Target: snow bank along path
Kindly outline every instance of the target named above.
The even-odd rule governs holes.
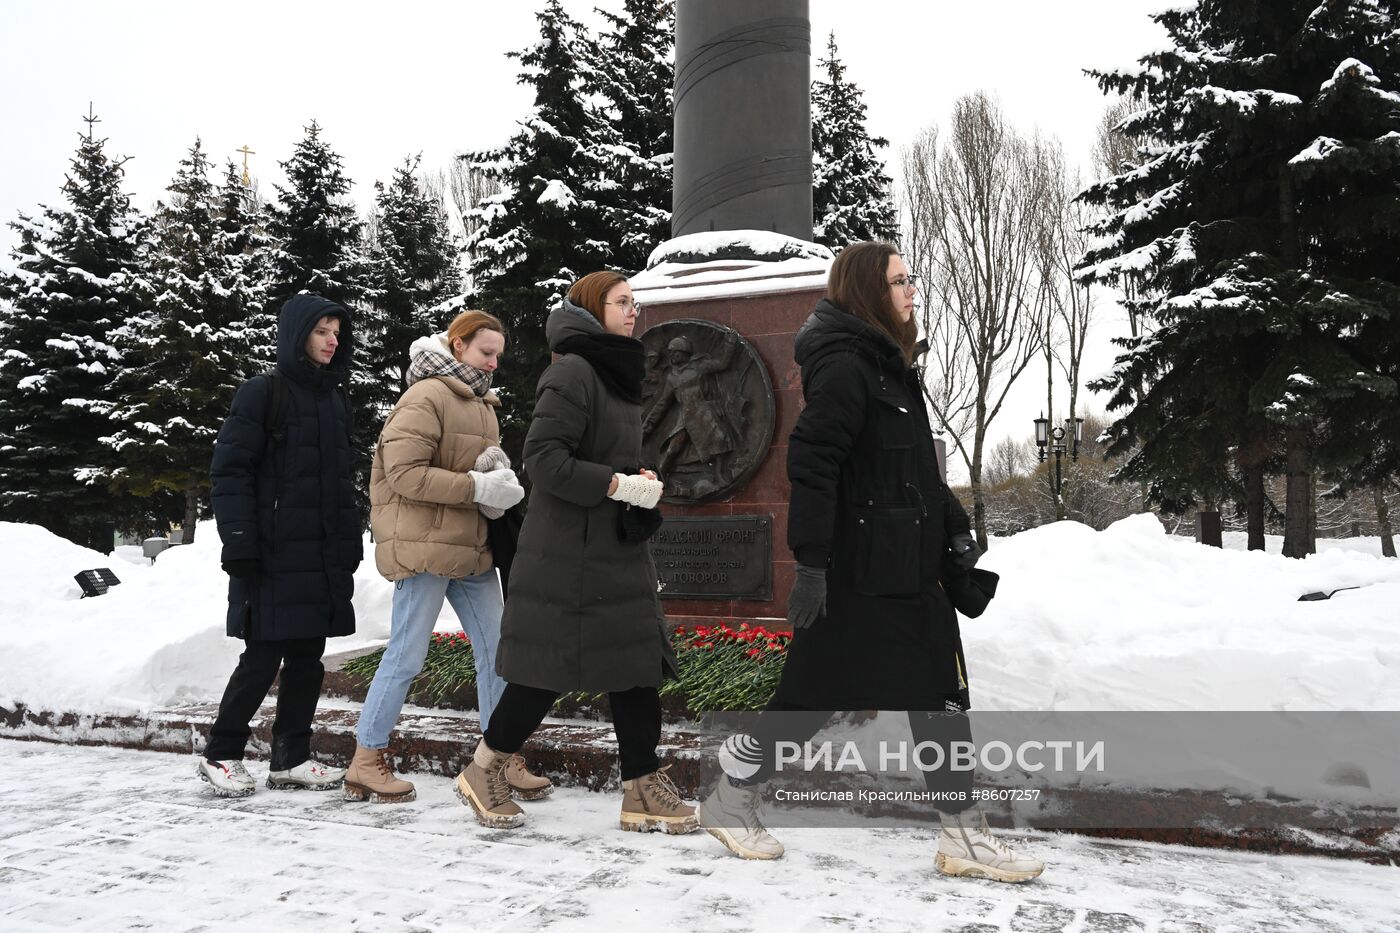
[[[1064,521],[994,542],[982,565],[1002,575],[998,596],[985,616],[962,625],[974,703],[978,709],[1225,710],[1400,710],[1400,562],[1321,542],[1322,552],[1300,562],[1265,553],[1210,549],[1166,534],[1154,517],[1141,514],[1100,532]],[[195,544],[170,549],[153,565],[134,564],[86,550],[33,525],[0,523],[0,702],[53,710],[128,712],[187,701],[217,701],[242,644],[224,636],[226,578],[220,569],[218,534],[212,522],[201,524]],[[329,651],[343,651],[387,639],[392,589],[368,559],[356,574],[357,635],[331,641]],[[73,573],[107,565],[124,581],[104,596],[80,600]],[[1327,601],[1298,603],[1299,594],[1360,585]],[[438,628],[456,629],[456,620],[446,606]]]

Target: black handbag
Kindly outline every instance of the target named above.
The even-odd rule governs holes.
[[[944,588],[953,606],[957,612],[970,618],[976,618],[983,613],[995,595],[999,579],[999,575],[991,571],[975,568],[965,571],[952,567],[944,576]]]
[[[517,504],[504,512],[500,518],[488,519],[488,545],[492,553],[493,563],[500,573],[503,598],[508,593],[509,575],[517,549],[520,532],[523,525],[523,514],[521,506]]]
[[[956,611],[969,618],[977,618],[984,612],[996,593],[999,577],[995,572],[976,568],[966,569],[955,566],[951,551],[945,551],[942,566],[942,582],[945,592]],[[952,524],[951,504],[955,499],[951,489],[943,481],[945,527]]]
[[[629,543],[640,543],[648,540],[655,535],[662,525],[664,518],[658,507],[649,509],[623,504],[619,510],[618,528],[619,540]]]

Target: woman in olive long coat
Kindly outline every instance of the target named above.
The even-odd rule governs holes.
[[[533,733],[560,694],[571,691],[608,692],[617,737],[624,794],[620,819],[622,829],[682,833],[697,829],[693,808],[684,803],[656,757],[662,722],[658,686],[676,669],[657,595],[657,577],[646,538],[659,522],[660,479],[641,465],[641,389],[645,363],[642,344],[631,336],[637,312],[629,284],[618,272],[598,272],[577,281],[546,323],[550,348],[561,357],[539,379],[533,418],[524,447],[524,466],[534,488],[512,567],[496,670],[508,683],[471,763],[457,778],[457,793],[484,826],[511,827],[523,822],[523,811],[510,800],[503,773],[504,764]]]
[[[538,385],[532,423],[524,447],[524,467],[533,487],[511,574],[511,590],[503,618],[497,670],[508,682],[552,691],[601,693],[660,686],[665,668],[673,663],[658,596],[657,578],[647,543],[623,541],[618,533],[619,512],[630,507],[607,496],[615,475],[638,474],[642,444],[640,404],[609,389],[597,365],[578,352],[566,352],[545,371]],[[551,348],[604,335],[592,316],[569,303],[549,316],[546,332]]]

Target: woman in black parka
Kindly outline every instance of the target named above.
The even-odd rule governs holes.
[[[227,635],[245,640],[245,649],[227,687],[196,773],[221,796],[242,796],[253,792],[253,783],[242,763],[251,720],[282,667],[268,786],[326,789],[338,784],[344,772],[310,760],[310,736],[324,669],[320,661],[327,638],[354,633],[353,574],[363,556],[362,534],[354,498],[348,398],[344,390],[352,349],[349,312],[342,306],[318,295],[296,295],[281,307],[277,332],[276,370],[247,380],[238,390],[216,441],[212,466],[212,503],[222,544],[222,566],[230,576]]]
[[[921,385],[922,371],[913,364],[916,340],[914,280],[894,246],[860,242],[844,248],[831,267],[827,294],[795,337],[795,359],[801,368],[805,405],[789,440],[788,473],[791,485],[788,540],[798,564],[788,612],[794,631],[781,680],[768,709],[783,715],[767,717],[760,745],[776,740],[807,741],[836,710],[907,710],[915,741],[971,738],[965,715],[969,702],[957,616],[945,588],[965,588],[980,551],[970,534],[969,518],[942,478]],[[1018,857],[963,814],[972,800],[939,802],[944,826],[937,863],[941,871],[1024,881],[1044,868],[1038,861]],[[777,858],[783,846],[756,822],[754,785],[771,775],[771,759],[743,784],[725,779],[700,809],[700,823],[741,857]],[[971,772],[936,771],[926,774],[930,790],[966,795],[971,789]]]
[[[457,794],[483,825],[504,829],[522,824],[524,813],[512,800],[503,771],[563,692],[607,693],[618,742],[623,795],[619,822],[624,830],[687,833],[697,829],[693,807],[684,803],[655,753],[661,732],[660,684],[677,670],[658,599],[657,575],[646,539],[661,519],[655,508],[663,487],[654,473],[642,466],[641,397],[645,349],[632,335],[638,309],[625,276],[602,270],[574,282],[561,306],[550,313],[545,328],[550,347],[559,357],[540,378],[522,458],[533,489],[512,567],[497,653],[497,671],[508,683],[470,762],[457,779]]]

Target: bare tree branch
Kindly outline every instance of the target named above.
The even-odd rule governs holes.
[[[997,102],[981,91],[957,100],[946,143],[941,145],[936,130],[928,131],[903,152],[905,215],[909,226],[906,242],[914,264],[925,277],[926,306],[922,317],[930,340],[931,402],[944,426],[954,435],[971,478],[974,522],[980,542],[987,542],[981,472],[988,427],[1002,408],[1011,386],[1042,347],[1036,248],[1049,185],[1043,145],[1016,132],[1006,122]]]

